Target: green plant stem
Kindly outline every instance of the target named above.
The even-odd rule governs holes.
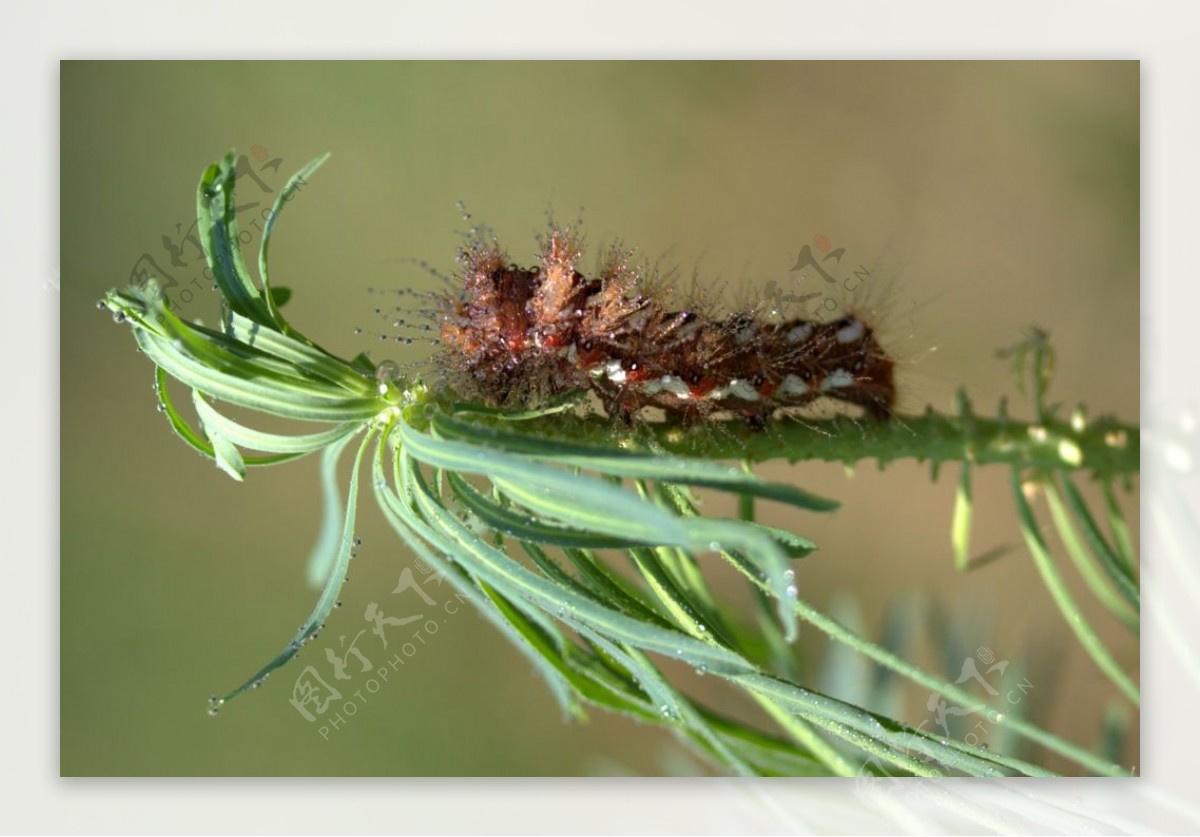
[[[1132,579],[1136,575],[1136,564],[1135,553],[1127,524],[1122,513],[1111,481],[1104,481],[1102,485],[1102,491],[1104,495],[1106,510],[1118,556],[1124,569]]]
[[[796,742],[826,765],[834,775],[844,777],[858,776],[859,769],[840,752],[825,741],[812,727],[807,721],[780,706],[772,699],[756,691],[749,691],[751,695],[764,709]]]
[[[1140,594],[1135,574],[1118,555],[1119,547],[1111,546],[1102,533],[1085,500],[1068,474],[1059,474],[1066,505],[1075,521],[1082,530],[1086,542],[1100,568],[1136,614],[1140,609]]]
[[[1137,473],[1140,468],[1140,429],[1108,419],[1098,420],[1078,431],[1063,421],[1025,422],[1004,418],[990,419],[972,415],[947,415],[929,411],[919,416],[902,415],[887,423],[846,418],[818,421],[777,420],[766,432],[755,432],[736,419],[690,429],[667,423],[650,423],[638,429],[663,451],[702,459],[729,459],[756,463],[782,459],[790,462],[818,460],[851,464],[872,458],[882,465],[908,458],[936,464],[967,461],[977,464],[1008,464],[1024,468],[1090,472],[1099,476]],[[611,420],[602,416],[553,415],[521,422],[522,433],[565,440],[590,442],[620,434]]]
[[[836,640],[844,643],[885,667],[945,698],[963,706],[980,706],[978,698],[881,647],[857,635],[800,598],[792,602],[799,617]],[[1016,718],[1006,717],[1002,722],[1016,733],[1049,749],[1098,774],[1114,776],[1129,775],[1122,768],[1107,762],[1088,751],[1038,727]]]
[[[1025,540],[1046,586],[1067,623],[1094,662],[1128,699],[1135,704],[1140,704],[1140,690],[1118,665],[1083,615],[1078,605],[1070,594],[1045,543],[1038,530],[1032,511],[1024,494],[1020,472],[1014,468],[1012,480],[1015,501]]]
[[[1084,546],[1055,487],[1050,484],[1043,484],[1044,490],[1055,526],[1070,558],[1091,591],[1104,607],[1130,631],[1138,633],[1140,629],[1138,617],[1127,602],[1113,590],[1103,573]]]
[[[843,643],[881,665],[947,699],[963,706],[982,706],[977,698],[945,680],[927,672],[890,651],[862,637],[814,607],[798,595],[791,597],[792,609],[799,618],[811,624],[836,641]],[[1061,738],[1016,717],[1004,717],[1003,724],[1015,733],[1039,744],[1100,775],[1125,776],[1128,772]],[[753,571],[735,561],[733,561],[761,595],[768,598],[772,593],[769,585]],[[1021,763],[1018,768],[1030,775],[1054,775],[1049,772]],[[679,509],[683,514],[694,515],[700,514],[694,506],[686,505]],[[976,748],[953,742],[969,753]],[[735,555],[722,552],[726,560],[737,559]]]

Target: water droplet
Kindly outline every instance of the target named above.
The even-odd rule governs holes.
[[[795,571],[791,569],[787,569],[783,574],[784,579],[789,582],[793,581],[795,577]]]
[[[397,364],[390,360],[383,360],[376,368],[375,375],[377,380],[381,382],[390,382],[396,379],[399,375],[400,370]]]
[[[1083,455],[1079,447],[1072,440],[1062,439],[1058,445],[1058,453],[1060,458],[1066,463],[1074,466],[1078,466],[1082,463]]]
[[[785,592],[789,598],[796,598],[798,594],[798,588],[794,585],[788,585]]]
[[[380,395],[386,394],[389,388],[399,376],[400,372],[398,365],[394,362],[390,360],[383,360],[376,368],[375,376],[378,383],[378,390]]]
[[[126,314],[122,311],[117,311],[113,313],[113,321],[118,324],[123,324],[126,320]]]
[[[697,676],[705,676],[707,672],[706,666],[700,665],[693,670]]]

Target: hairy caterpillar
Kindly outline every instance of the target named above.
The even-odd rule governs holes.
[[[805,407],[825,398],[856,406],[878,421],[891,419],[896,396],[892,359],[879,344],[869,323],[852,314],[828,323],[805,319],[773,321],[751,309],[719,317],[700,304],[674,311],[663,290],[646,281],[618,247],[607,251],[593,279],[577,270],[583,247],[570,230],[554,227],[543,241],[538,265],[526,269],[511,263],[496,242],[472,239],[460,255],[461,289],[436,296],[441,350],[437,362],[447,384],[463,396],[499,406],[529,406],[573,390],[592,390],[609,414],[629,423],[642,408],[655,408],[689,425],[715,413],[743,414],[754,428],[762,428],[778,410]]]

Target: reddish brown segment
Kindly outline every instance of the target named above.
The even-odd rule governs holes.
[[[444,350],[438,360],[448,384],[464,396],[493,404],[528,407],[575,389],[595,390],[609,413],[627,419],[649,406],[690,423],[717,412],[743,413],[759,427],[780,408],[800,408],[826,398],[858,406],[875,419],[890,419],[895,399],[892,361],[865,322],[853,316],[827,323],[797,319],[781,323],[765,322],[746,312],[718,319],[699,311],[672,311],[629,265],[627,255],[615,250],[603,261],[598,278],[588,280],[575,269],[582,250],[569,232],[554,228],[543,245],[539,267],[523,269],[511,264],[496,245],[476,242],[461,256],[463,285],[461,297],[442,299],[440,331]]]

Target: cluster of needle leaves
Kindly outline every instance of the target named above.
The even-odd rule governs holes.
[[[343,458],[352,460],[346,492],[327,491],[326,527],[308,568],[321,590],[312,612],[282,651],[238,688],[212,700],[212,711],[265,680],[321,631],[335,606],[354,546],[354,526],[363,471],[375,502],[406,547],[436,570],[524,653],[568,715],[582,717],[587,707],[598,707],[669,728],[724,771],[747,775],[1050,775],[1043,766],[1001,751],[918,729],[800,683],[789,644],[803,622],[826,634],[843,651],[958,707],[991,713],[978,696],[860,634],[805,601],[796,572],[816,545],[801,535],[755,522],[755,504],[762,499],[821,515],[838,503],[794,486],[765,482],[747,466],[766,459],[859,461],[910,458],[962,466],[951,541],[961,569],[969,557],[972,469],[1007,466],[1022,533],[1048,589],[1084,648],[1124,698],[1136,705],[1139,691],[1084,618],[1034,517],[1031,501],[1043,495],[1069,558],[1104,607],[1136,633],[1139,609],[1136,557],[1118,500],[1119,488],[1138,470],[1138,430],[1111,420],[1087,421],[1079,410],[1067,417],[1045,400],[1054,357],[1044,335],[1036,332],[1009,353],[1018,372],[1033,381],[1034,422],[976,416],[963,395],[954,415],[932,412],[870,427],[844,419],[783,425],[769,437],[736,427],[699,438],[676,427],[650,425],[622,436],[598,416],[581,415],[572,401],[532,413],[499,412],[463,402],[363,356],[341,360],[296,330],[279,311],[289,292],[271,285],[267,255],[272,229],[288,199],[325,159],[308,164],[280,193],[262,235],[256,283],[241,253],[235,215],[233,154],[204,171],[197,193],[198,228],[221,300],[216,328],[179,318],[154,282],[109,292],[100,304],[130,326],[139,347],[154,362],[160,405],[178,436],[238,481],[250,470],[319,453],[326,484],[336,481]],[[664,670],[667,659],[726,682],[759,706],[770,727],[731,720],[687,695]],[[1123,775],[1115,761],[1019,717],[995,715],[1010,740],[1030,742],[1093,775]],[[710,588],[703,567],[715,555],[732,565],[754,592],[757,621],[734,620]],[[255,429],[221,412],[222,405],[312,424],[311,433],[285,434]],[[730,520],[701,515],[694,489],[733,495],[741,513]],[[167,389],[171,377],[191,391],[194,417],[180,410]],[[1100,485],[1103,512],[1094,512],[1076,482],[1082,476]]]

